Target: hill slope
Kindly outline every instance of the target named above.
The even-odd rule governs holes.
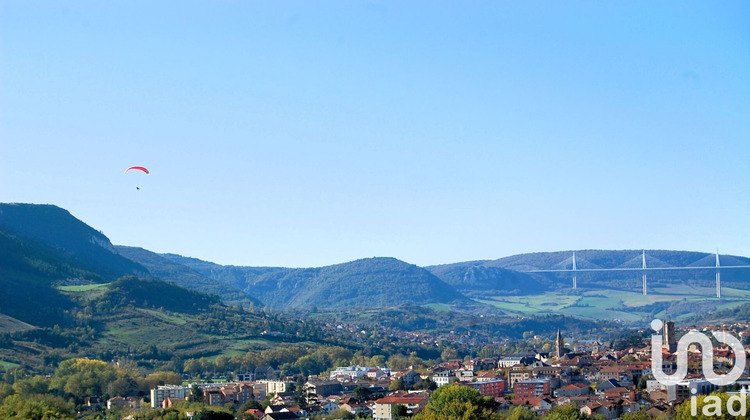
[[[549,289],[548,285],[540,280],[535,276],[529,274],[497,267],[487,266],[480,262],[460,263],[428,267],[429,271],[444,281],[460,291],[471,295],[491,293],[516,294],[535,294]]]
[[[425,269],[393,258],[370,258],[325,267],[300,269],[256,267],[224,267],[198,260],[171,255],[166,257],[179,262],[219,281],[230,283],[256,297],[266,305],[279,309],[325,307],[330,308],[355,307],[391,307],[405,304],[454,303],[468,302],[463,295]]]
[[[219,279],[212,279],[196,271],[185,265],[163,256],[141,248],[120,246],[115,246],[116,251],[125,257],[137,262],[148,270],[150,276],[165,281],[170,282],[185,288],[219,296],[224,304],[244,306],[256,305],[261,303],[233,284]]]
[[[119,255],[106,237],[58,207],[49,205],[11,204],[0,203],[0,288],[3,292],[0,313],[35,326],[68,325],[72,320],[69,314],[74,304],[69,297],[52,286],[58,284],[97,283],[112,281],[123,275],[146,273],[145,268]]]
[[[16,204],[0,203],[0,230],[7,236],[21,238],[28,242],[33,242],[47,248],[47,257],[53,256],[65,264],[78,270],[77,275],[85,276],[87,280],[103,282],[113,280],[123,275],[136,274],[143,274],[146,270],[136,263],[119,255],[107,237],[71,215],[68,211],[52,205]],[[72,273],[57,273],[62,276]]]

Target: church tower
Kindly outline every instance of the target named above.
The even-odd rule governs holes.
[[[675,353],[677,349],[677,342],[675,334],[675,323],[672,321],[667,321],[666,324],[664,333],[664,347],[671,353]]]
[[[563,356],[564,341],[561,335],[560,329],[558,329],[556,338],[555,342],[556,356],[558,359]]]

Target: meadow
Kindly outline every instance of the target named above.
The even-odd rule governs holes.
[[[560,314],[584,318],[614,320],[627,324],[649,322],[652,317],[670,318],[677,321],[690,319],[695,314],[690,310],[706,306],[716,309],[731,309],[750,301],[750,291],[723,287],[721,299],[715,297],[715,289],[708,287],[701,287],[679,284],[666,287],[653,287],[645,297],[640,291],[628,290],[598,289],[558,290],[536,295],[512,296],[491,296],[484,298],[476,298],[478,302],[491,305],[509,315],[531,315]]]

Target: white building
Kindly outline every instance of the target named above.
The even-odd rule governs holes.
[[[436,374],[432,376],[432,381],[436,383],[438,387],[444,385],[450,384],[451,380],[451,379],[455,377],[452,371],[444,371]]]
[[[172,399],[189,397],[192,391],[191,386],[169,385],[162,385],[164,386],[159,386],[155,389],[150,389],[151,408],[161,408],[163,401],[168,398]]]
[[[266,394],[272,394],[283,393],[287,391],[290,382],[275,380],[259,380],[258,383],[265,384],[266,388]]]
[[[373,369],[376,369],[382,372],[384,376],[390,376],[391,372],[390,368],[386,367],[358,366],[351,366],[339,367],[334,370],[330,372],[329,378],[332,379],[344,378],[345,379],[355,379],[368,376],[368,372]]]

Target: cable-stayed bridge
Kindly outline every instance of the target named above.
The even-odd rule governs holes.
[[[570,273],[572,277],[572,282],[574,290],[578,288],[577,273],[594,272],[617,272],[619,271],[642,272],[642,291],[643,295],[648,295],[647,272],[652,271],[681,270],[715,270],[716,294],[717,298],[721,298],[721,270],[742,269],[750,269],[750,264],[746,265],[721,265],[718,250],[715,255],[715,264],[711,265],[706,265],[705,258],[698,261],[694,265],[682,266],[672,266],[668,265],[660,266],[647,266],[647,255],[644,249],[639,259],[640,265],[636,267],[625,267],[621,266],[610,268],[599,267],[593,268],[578,268],[575,251],[572,253],[572,257],[562,261],[557,265],[566,265],[566,268],[544,269],[520,269],[514,270],[525,273]],[[567,261],[571,262],[568,269]],[[634,262],[634,259],[628,262]]]

